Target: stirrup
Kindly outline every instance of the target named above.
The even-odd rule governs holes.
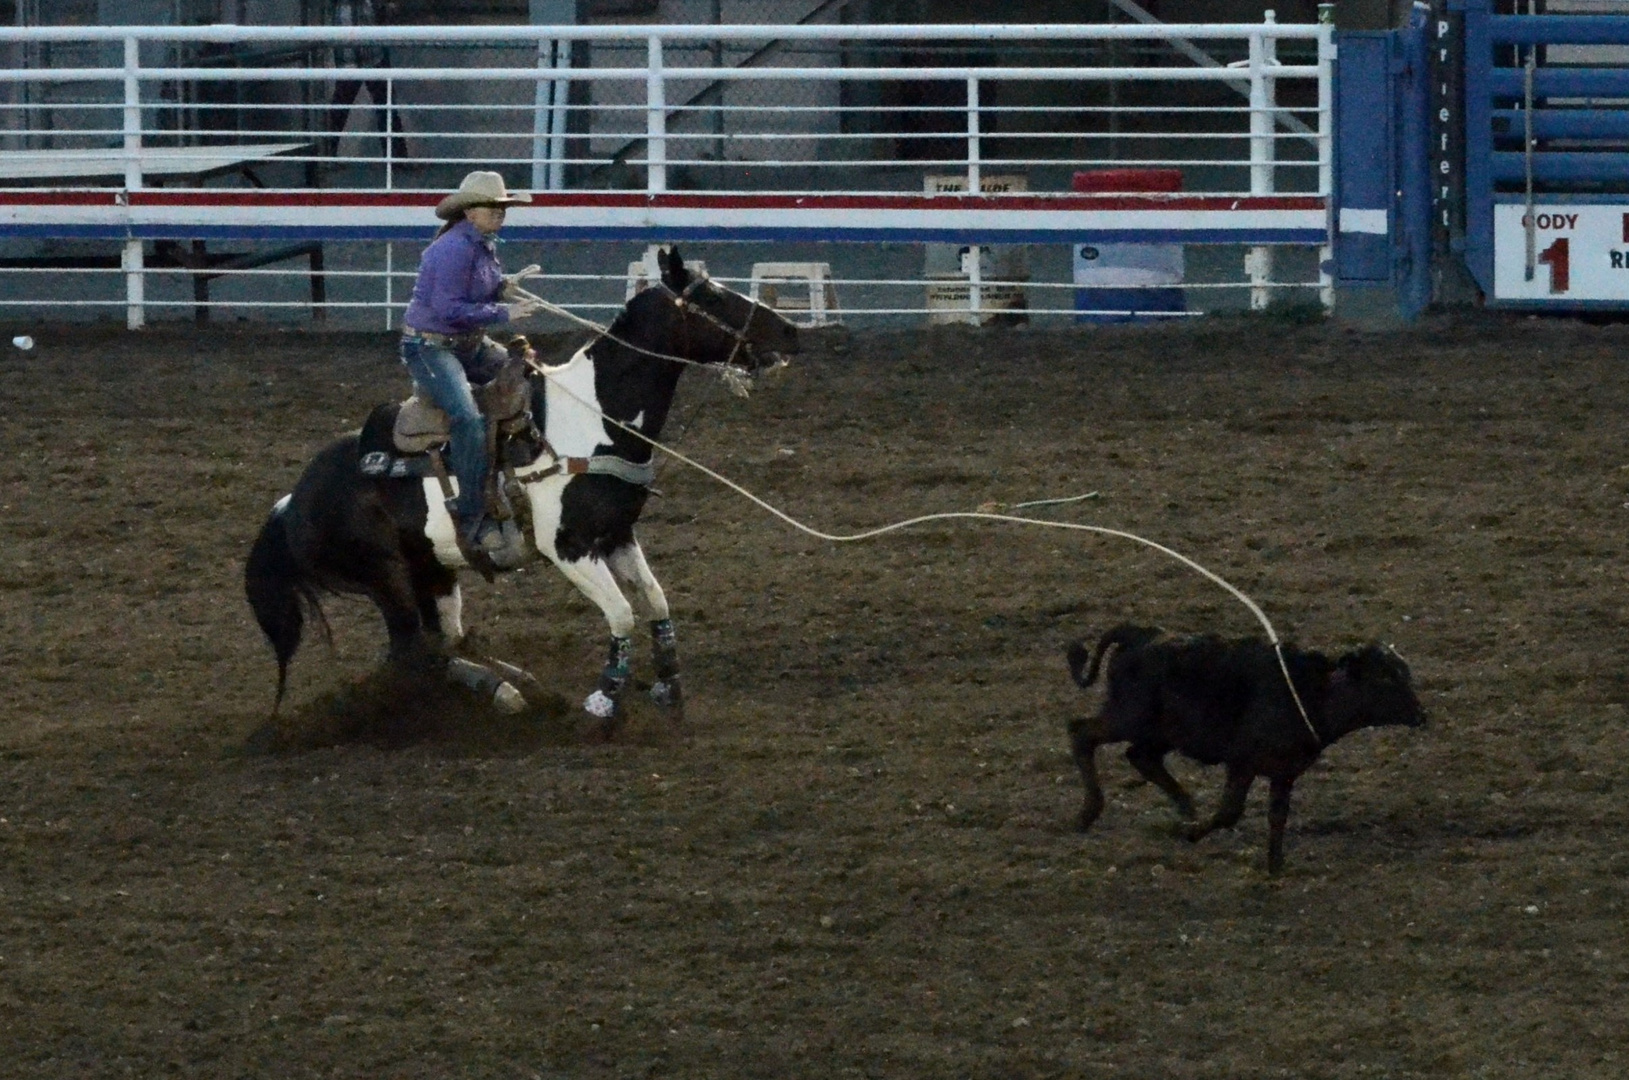
[[[499,570],[491,555],[481,542],[480,536],[487,521],[484,517],[470,530],[458,525],[455,518],[455,538],[457,546],[469,567],[479,573],[489,583],[493,583]]]

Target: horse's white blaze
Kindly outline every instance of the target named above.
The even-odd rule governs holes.
[[[440,620],[443,638],[450,644],[455,644],[462,640],[464,635],[461,619],[461,589],[456,583],[450,595],[436,598],[435,602]]]
[[[650,569],[641,547],[637,542],[613,552],[608,561],[610,569],[622,588],[634,601],[647,621],[667,619],[671,613],[663,591]]]
[[[292,497],[292,492],[283,496],[275,502],[271,512],[273,516],[279,515],[284,512],[291,501]]]
[[[588,358],[585,346],[564,364],[549,369],[545,380],[546,436],[558,454],[570,457],[590,457],[598,447],[611,445],[612,439],[601,416],[602,411],[595,390],[595,364]]]

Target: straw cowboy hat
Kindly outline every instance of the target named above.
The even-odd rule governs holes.
[[[435,210],[436,216],[444,220],[451,220],[470,207],[479,206],[507,206],[532,202],[531,196],[523,193],[509,193],[500,174],[489,171],[474,171],[464,177],[457,191],[441,200]]]

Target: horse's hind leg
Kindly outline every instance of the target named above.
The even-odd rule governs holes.
[[[682,692],[679,675],[675,632],[665,594],[653,574],[640,545],[636,541],[613,552],[608,560],[608,565],[624,593],[631,597],[636,612],[648,619],[652,638],[654,672],[656,680],[650,690],[651,699],[660,706],[677,709],[682,707]]]

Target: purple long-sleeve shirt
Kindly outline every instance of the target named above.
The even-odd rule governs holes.
[[[424,251],[409,305],[404,316],[405,324],[417,330],[450,335],[460,334],[508,321],[507,309],[497,300],[503,285],[501,267],[495,253],[495,244],[484,236],[467,220],[463,220],[433,241]]]

